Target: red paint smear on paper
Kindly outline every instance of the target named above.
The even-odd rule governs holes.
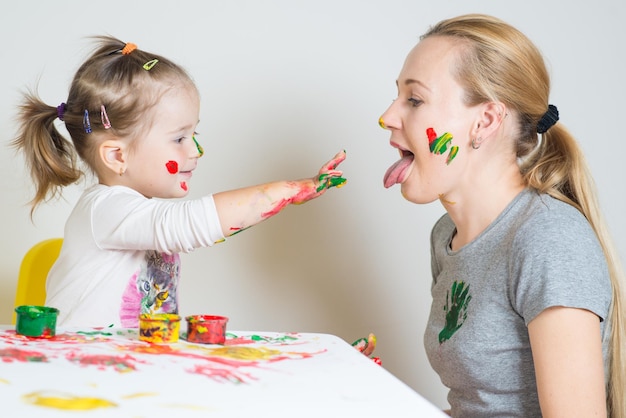
[[[91,338],[85,335],[78,335],[58,334],[52,337],[46,337],[46,341],[65,344],[63,345],[70,345],[96,342],[109,341],[111,338],[99,337]],[[32,341],[40,341],[41,337],[31,337],[18,334],[13,330],[5,330],[0,336],[0,341],[6,342],[8,344],[23,344]]]
[[[185,191],[189,190],[188,189],[188,185],[187,187],[186,181],[185,183],[184,181],[180,183],[181,188]]]
[[[209,364],[207,365],[195,365],[193,369],[188,371],[189,372],[207,377],[219,382],[244,383],[251,380],[257,380],[255,377],[248,373],[242,372],[237,370],[233,370],[214,366]]]
[[[178,163],[175,161],[171,160],[166,163],[166,167],[169,173],[172,174],[176,174],[178,171]]]
[[[104,370],[108,368],[112,368],[118,372],[127,372],[136,370],[136,363],[145,363],[127,354],[122,356],[104,355],[90,355],[78,353],[70,353],[66,355],[67,360],[77,363],[83,366],[95,366],[100,370]]]
[[[8,363],[16,361],[23,362],[47,362],[48,360],[47,356],[41,352],[24,350],[15,348],[0,349],[0,358],[3,362]]]
[[[257,341],[247,338],[243,337],[234,337],[236,338],[227,339],[224,344],[225,346],[236,345],[249,344],[253,344]]]

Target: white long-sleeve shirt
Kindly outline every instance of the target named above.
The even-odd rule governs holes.
[[[139,313],[178,313],[177,288],[180,276],[180,252],[189,252],[196,248],[210,246],[224,238],[212,195],[192,200],[169,200],[149,199],[128,187],[95,185],[85,191],[74,208],[65,226],[63,245],[59,257],[48,275],[46,305],[60,309],[57,325],[62,326],[110,326],[137,327]]]

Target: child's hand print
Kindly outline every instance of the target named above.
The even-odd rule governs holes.
[[[442,343],[450,339],[455,332],[462,326],[467,316],[467,307],[471,299],[471,295],[469,295],[469,284],[466,288],[463,281],[459,282],[455,281],[452,285],[451,291],[447,291],[446,304],[443,309],[446,313],[445,318],[445,327],[439,334],[439,342]]]

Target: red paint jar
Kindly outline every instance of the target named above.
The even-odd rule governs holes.
[[[189,342],[209,344],[224,344],[226,336],[226,325],[228,321],[228,317],[213,315],[193,315],[186,317],[187,323],[187,339]]]

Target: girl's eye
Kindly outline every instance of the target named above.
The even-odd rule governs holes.
[[[412,106],[413,107],[417,107],[422,104],[422,101],[418,99],[413,98],[409,98],[408,101]]]
[[[188,137],[183,136],[183,137],[178,138],[174,141],[179,144],[183,142],[184,140],[188,138]],[[198,133],[194,131],[191,137],[195,142],[195,136],[199,134]]]

